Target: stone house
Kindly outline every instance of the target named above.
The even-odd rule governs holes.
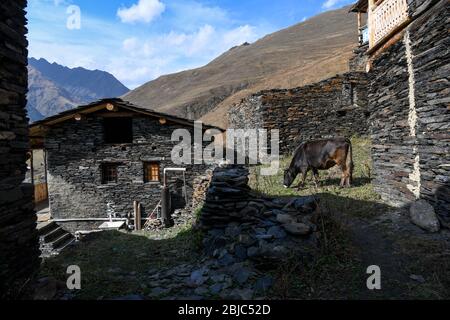
[[[433,204],[443,225],[450,226],[450,75],[449,4],[447,0],[360,0],[352,7],[351,12],[357,12],[359,17],[366,14],[368,23],[366,42],[360,43],[359,55],[363,54],[367,63],[365,69],[369,72],[368,101],[370,116],[370,133],[373,143],[372,154],[375,178],[374,183],[376,190],[386,202],[396,206],[402,206],[418,199],[424,199]]]
[[[142,205],[142,217],[150,215],[159,203],[164,177],[167,177],[167,183],[170,187],[173,209],[184,207],[190,200],[192,192],[192,181],[207,169],[207,165],[197,165],[177,166],[172,163],[171,156],[172,149],[178,143],[170,140],[175,129],[186,129],[194,138],[194,121],[173,116],[138,107],[120,99],[106,99],[59,114],[34,123],[30,127],[30,135],[33,148],[42,148],[45,152],[50,213],[53,219],[67,230],[74,231],[94,228],[110,217],[121,218],[133,215],[135,200]],[[186,170],[185,177],[179,172],[166,170],[173,167]],[[210,129],[221,129],[209,126],[203,126],[203,130]]]

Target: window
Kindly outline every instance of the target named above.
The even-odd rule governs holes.
[[[347,114],[347,112],[343,110],[339,110],[338,112],[337,110],[337,116],[340,117],[345,117]]]
[[[120,143],[132,143],[133,139],[132,122],[132,117],[121,117],[119,118],[104,118],[103,126],[104,130],[104,139],[105,143],[119,144]]]
[[[118,169],[117,171],[118,165],[116,164],[103,164],[102,167],[102,184],[106,184],[117,183],[118,181]]]
[[[144,165],[144,181],[145,183],[154,182],[160,182],[160,164],[156,162],[145,162]]]

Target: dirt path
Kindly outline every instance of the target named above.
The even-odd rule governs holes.
[[[342,220],[348,231],[353,244],[357,249],[357,254],[363,268],[373,265],[379,266],[381,270],[381,290],[367,290],[366,283],[362,283],[357,294],[361,299],[399,299],[422,298],[448,298],[448,288],[444,283],[450,276],[449,264],[443,259],[447,259],[445,248],[450,248],[450,234],[446,229],[437,234],[428,234],[410,223],[403,212],[399,211],[395,212],[389,212],[379,217],[369,221],[358,218],[346,216],[341,216]],[[366,279],[371,275],[367,274]],[[435,265],[431,269],[430,265]]]

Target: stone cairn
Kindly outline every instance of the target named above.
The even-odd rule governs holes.
[[[294,254],[304,255],[310,249],[315,248],[317,227],[314,222],[316,218],[316,203],[314,197],[307,197],[284,199],[263,197],[253,192],[249,186],[248,169],[238,166],[230,166],[228,167],[215,169],[209,186],[199,221],[201,228],[207,232],[204,242],[206,253],[218,259],[219,265],[225,265],[250,260],[257,262],[257,265],[271,265],[276,266],[280,261]]]

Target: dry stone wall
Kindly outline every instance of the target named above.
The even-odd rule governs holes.
[[[353,50],[353,56],[349,61],[349,69],[352,71],[357,71],[364,72],[368,69],[367,68],[368,57],[367,52],[369,46],[370,45],[367,44],[360,46]]]
[[[38,238],[36,230],[36,217],[34,213],[32,201],[33,189],[31,185],[22,184],[25,178],[26,168],[26,155],[28,151],[28,132],[27,125],[28,121],[25,108],[27,87],[27,57],[26,22],[24,9],[27,2],[23,0],[5,1],[0,1],[0,298],[13,298],[17,296],[39,265],[39,251]]]
[[[276,129],[280,130],[280,149],[282,153],[291,153],[301,141],[317,138],[341,136],[364,135],[368,133],[367,86],[366,72],[352,72],[333,77],[320,82],[302,87],[290,89],[279,89],[262,91],[249,97],[232,107],[229,113],[230,128],[243,129],[251,129],[258,128],[271,130]]]
[[[314,197],[274,198],[261,196],[252,191],[248,185],[249,179],[249,171],[245,166],[234,166],[217,167],[213,173],[201,212],[198,226],[207,232],[204,243],[206,253],[218,259],[219,264],[227,265],[249,260],[257,265],[262,264],[275,267],[292,253],[301,256],[316,249],[318,229],[316,223],[316,212],[317,204]]]
[[[373,158],[376,190],[385,200],[394,205],[403,205],[422,197],[433,204],[443,224],[450,225],[450,111],[449,107],[450,103],[450,66],[449,7],[447,1],[440,1],[433,7],[424,13],[407,28],[401,40],[390,47],[374,60],[371,73],[369,100],[372,126],[371,131],[373,142]],[[422,1],[424,5],[434,1]]]

